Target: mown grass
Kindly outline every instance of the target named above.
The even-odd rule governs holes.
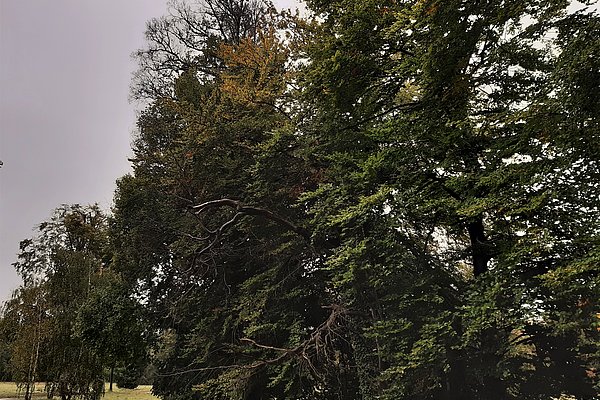
[[[113,392],[109,392],[107,386],[104,398],[102,399],[109,400],[154,400],[159,399],[151,394],[151,385],[141,385],[134,389],[123,389],[113,386]]]
[[[122,389],[115,386],[113,388],[113,392],[108,392],[108,385],[107,385],[105,394],[102,400],[155,400],[158,398],[151,395],[151,386],[147,385],[143,385],[139,386],[135,389]],[[16,384],[12,382],[0,382],[0,399],[8,398],[13,399],[19,398]],[[44,383],[38,383],[35,388],[34,399],[46,399],[46,394],[44,391]]]

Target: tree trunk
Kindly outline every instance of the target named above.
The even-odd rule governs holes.
[[[465,363],[459,351],[453,350],[449,350],[448,355],[449,371],[446,378],[446,391],[444,399],[451,400],[468,400],[466,369]]]
[[[483,223],[483,217],[479,216],[475,221],[471,222],[467,225],[470,240],[473,263],[473,272],[476,277],[480,275],[488,270],[488,263],[491,258],[490,251],[490,246],[485,235],[485,229]]]
[[[113,390],[113,385],[114,367],[115,369],[114,365],[115,364],[111,365],[109,381],[109,392],[112,392]]]

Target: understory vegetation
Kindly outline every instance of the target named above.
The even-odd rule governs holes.
[[[131,161],[134,172],[119,179],[110,214],[95,206],[63,205],[22,244],[16,267],[24,283],[3,307],[0,335],[0,377],[17,380],[27,400],[32,399],[32,382],[45,381],[48,393],[64,399],[99,399],[106,380],[127,388],[152,379],[154,395],[166,400],[219,399],[441,400],[599,398],[600,353],[600,18],[593,2],[497,0],[307,0],[308,15],[280,12],[264,0],[204,0],[195,2],[173,1],[170,14],[147,23],[147,45],[135,54],[140,66],[132,81],[131,94],[141,107]]]

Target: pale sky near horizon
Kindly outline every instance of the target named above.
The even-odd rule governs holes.
[[[0,169],[0,303],[9,298],[20,282],[11,264],[16,260],[19,241],[33,236],[35,226],[48,218],[53,210],[61,204],[89,204],[97,202],[105,209],[110,209],[116,180],[130,171],[129,162],[131,135],[135,126],[135,105],[128,103],[130,77],[136,66],[130,54],[144,45],[145,22],[168,12],[165,0],[0,0],[0,159],[4,164]],[[299,4],[294,0],[275,0],[275,5],[281,8],[295,8]]]

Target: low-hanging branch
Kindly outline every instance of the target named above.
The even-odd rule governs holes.
[[[229,207],[235,210],[236,214],[228,221],[223,224],[220,228],[215,231],[211,231],[210,233],[215,235],[213,242],[216,242],[221,233],[240,218],[245,215],[249,215],[262,217],[277,223],[283,226],[301,236],[308,242],[310,239],[310,232],[303,228],[298,226],[286,219],[266,209],[258,207],[248,206],[236,200],[224,198],[226,199],[213,200],[191,207],[195,210],[196,214],[200,214],[211,208],[225,207]]]
[[[321,375],[318,368],[315,364],[316,358],[320,358],[321,363],[333,363],[335,356],[335,346],[333,342],[342,337],[338,330],[346,324],[345,318],[350,315],[357,315],[364,316],[362,313],[350,310],[340,305],[332,304],[333,305],[322,306],[322,308],[331,310],[328,318],[312,332],[310,336],[297,346],[292,348],[283,348],[261,344],[250,338],[242,338],[238,340],[243,343],[247,343],[257,348],[274,351],[281,353],[273,358],[258,361],[248,364],[236,364],[187,369],[158,375],[163,377],[174,376],[192,373],[231,369],[254,370],[286,361],[294,357],[306,365],[312,375],[318,380]]]

